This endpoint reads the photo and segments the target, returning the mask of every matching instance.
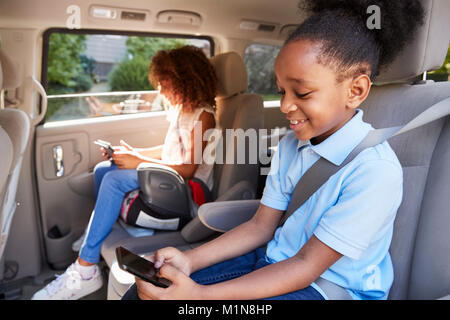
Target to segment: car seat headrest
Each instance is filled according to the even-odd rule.
[[[19,65],[12,60],[5,52],[4,50],[0,49],[0,63],[1,67],[0,72],[1,70],[0,81],[0,89],[8,90],[12,90],[17,88],[20,86],[21,82],[19,71]]]
[[[214,67],[218,79],[217,92],[217,99],[225,98],[247,91],[247,71],[243,59],[235,52],[226,52],[228,53],[219,54],[211,58],[211,62]]]
[[[446,0],[420,0],[424,9],[424,24],[418,28],[414,40],[410,42],[390,65],[382,69],[375,82],[380,83],[408,80],[422,74],[427,71],[440,68],[445,59],[450,40],[450,33],[447,31],[450,30],[450,1]]]

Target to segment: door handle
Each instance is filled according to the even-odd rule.
[[[64,172],[63,155],[63,150],[61,146],[59,145],[53,147],[53,156],[55,167],[55,174],[57,177],[61,177],[64,176]]]

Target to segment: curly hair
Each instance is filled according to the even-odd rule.
[[[162,50],[156,53],[152,60],[149,70],[149,80],[155,88],[160,84],[162,93],[168,97],[173,105],[179,104],[183,105],[183,110],[189,112],[205,103],[213,107],[215,106],[215,98],[217,91],[217,77],[213,67],[208,59],[200,48],[190,45],[170,50]]]
[[[415,32],[419,25],[423,24],[424,16],[424,11],[419,0],[300,0],[299,9],[312,13],[286,40],[285,45],[293,41],[302,39],[321,42],[321,55],[318,59],[320,63],[333,67],[338,74],[338,82],[354,74],[367,74],[373,82],[382,68],[386,67],[398,55],[408,42],[412,40]],[[377,5],[380,9],[381,29],[369,29],[366,24],[369,16],[367,10],[370,5]]]

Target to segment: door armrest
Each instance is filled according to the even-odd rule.
[[[198,215],[199,219],[206,227],[219,232],[225,232],[251,219],[256,212],[260,204],[260,199],[248,200],[224,201],[218,201],[204,204],[199,208]]]

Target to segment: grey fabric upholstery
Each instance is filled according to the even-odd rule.
[[[23,155],[27,146],[30,133],[30,120],[27,114],[22,111],[14,109],[4,109],[0,111],[0,125],[9,137],[13,148],[12,159],[12,164],[9,170],[7,180],[4,188],[1,194],[0,203],[0,229],[1,233],[0,250],[0,261],[1,259],[6,242],[16,205],[15,200],[19,177],[22,164]],[[2,147],[2,154],[3,152],[3,145]]]
[[[254,200],[221,201],[219,201],[205,204],[199,208],[198,216],[201,222],[210,229],[220,232],[226,232],[243,223],[251,219],[256,212],[260,204],[260,199]]]
[[[217,163],[214,167],[214,186],[212,191],[214,200],[219,197],[236,184],[241,181],[248,181],[256,192],[256,188],[259,166],[256,164],[251,164],[247,161],[243,164],[237,164],[237,139],[226,139],[226,129],[242,129],[245,131],[249,129],[262,129],[264,124],[263,111],[263,100],[259,95],[244,93],[247,89],[247,72],[242,58],[235,52],[220,54],[211,58],[211,62],[215,68],[218,79],[218,94],[216,100],[216,117],[219,125],[222,130],[222,135],[224,143],[222,152],[224,164]],[[225,156],[230,153],[231,150],[234,155],[233,164],[227,164]],[[229,149],[232,142],[234,145],[233,150]],[[246,141],[246,151],[250,147]]]
[[[392,63],[377,77],[376,81],[381,83],[388,82],[406,80],[417,76],[427,71],[437,69],[441,66],[446,54],[449,44],[450,34],[442,30],[450,30],[450,2],[447,0],[420,0],[425,10],[425,15],[424,24],[420,29],[414,39]]]
[[[409,297],[409,289],[412,259],[414,255],[414,247],[421,211],[422,198],[428,193],[426,186],[430,186],[429,175],[429,169],[432,164],[433,153],[442,133],[443,124],[447,119],[441,119],[399,136],[392,138],[389,142],[396,153],[403,167],[404,177],[404,191],[402,203],[398,211],[394,227],[394,233],[390,251],[394,266],[394,283],[390,292],[389,299],[405,299]],[[387,127],[400,125],[405,123],[433,104],[450,96],[450,82],[440,83],[428,82],[424,84],[409,85],[405,84],[374,87],[369,97],[363,105],[364,115],[364,121],[371,123],[376,128]],[[384,116],[390,113],[390,117]],[[427,277],[423,273],[421,277]]]
[[[450,224],[450,143],[450,119],[447,118],[432,156],[421,207],[421,212],[418,225],[413,258],[411,267],[410,284],[408,290],[408,298],[413,299],[438,299],[450,294],[450,248],[449,244]]]
[[[217,198],[238,182],[243,181],[249,181],[256,191],[257,178],[259,173],[259,165],[256,163],[250,164],[247,158],[244,164],[237,164],[237,154],[238,138],[226,139],[226,129],[242,129],[246,131],[249,129],[262,129],[264,121],[263,116],[263,101],[260,96],[252,94],[241,94],[225,99],[217,100],[217,117],[219,124],[223,129],[222,133],[224,142],[223,147],[227,149],[221,153],[224,155],[232,151],[234,155],[233,164],[227,163],[224,156],[224,164],[217,163],[214,167],[214,179],[215,183],[212,191],[213,198]],[[246,152],[250,148],[249,139],[245,140],[245,147]],[[234,145],[231,151],[231,144]],[[245,153],[249,156],[249,151]]]
[[[214,67],[218,78],[217,99],[226,99],[240,93],[245,93],[247,90],[247,74],[244,62],[238,54],[234,52],[228,52],[228,53],[216,55],[210,59]]]
[[[16,206],[16,195],[22,163],[23,156],[27,147],[31,131],[31,120],[25,112],[16,109],[0,109],[0,127],[2,132],[0,140],[5,140],[0,142],[2,157],[5,161],[0,167],[4,168],[9,167],[6,179],[3,177],[4,172],[0,173],[0,280],[2,280],[4,271],[3,267],[4,259],[3,255],[6,245]],[[21,82],[19,68],[19,66],[0,48],[0,100],[0,104],[3,108],[4,104],[4,90],[12,90],[18,88]],[[9,144],[4,136],[6,134],[9,139]]]
[[[3,199],[9,174],[13,161],[13,157],[14,151],[12,143],[6,131],[0,126],[0,144],[1,148],[0,175],[0,199]]]

